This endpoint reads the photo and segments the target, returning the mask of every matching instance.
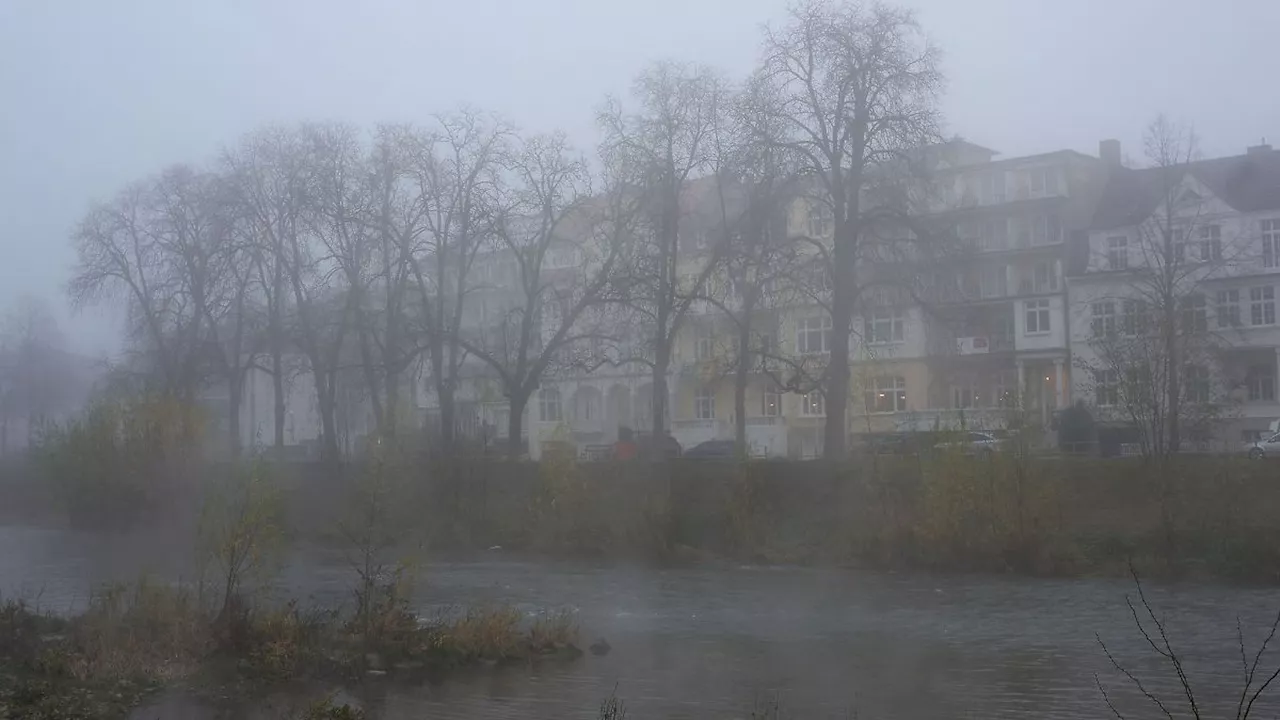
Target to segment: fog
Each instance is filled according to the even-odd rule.
[[[0,4],[0,249],[0,305],[27,293],[46,297],[69,318],[63,288],[72,258],[67,234],[91,202],[109,197],[122,185],[178,161],[200,161],[243,133],[266,123],[312,119],[356,122],[411,121],[467,103],[502,112],[519,125],[535,130],[563,129],[587,151],[598,139],[592,112],[606,93],[620,91],[647,62],[665,57],[704,62],[735,76],[746,73],[757,54],[759,25],[782,16],[782,0],[733,0],[509,3],[498,0],[361,3],[289,1],[192,4],[136,0],[118,3],[9,1]],[[1280,99],[1268,91],[1275,67],[1265,59],[1280,21],[1280,7],[1264,0],[1235,2],[1219,13],[1191,0],[1048,3],[917,1],[921,23],[942,48],[949,85],[942,107],[950,131],[1011,156],[1067,148],[1093,153],[1100,138],[1113,137],[1136,149],[1143,126],[1159,110],[1195,123],[1209,156],[1238,151],[1280,128]],[[88,353],[117,348],[117,322],[97,308],[66,325],[76,347]]]

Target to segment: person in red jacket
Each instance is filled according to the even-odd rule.
[[[631,429],[625,426],[619,428],[618,439],[614,444],[613,453],[615,460],[625,461],[632,460],[638,455],[638,447],[633,438]]]

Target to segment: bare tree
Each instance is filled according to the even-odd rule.
[[[1143,453],[1164,459],[1179,450],[1189,433],[1204,434],[1211,422],[1228,409],[1229,397],[1213,390],[1222,384],[1211,382],[1210,371],[1225,340],[1210,329],[1203,281],[1218,276],[1243,257],[1241,238],[1223,238],[1218,221],[1197,189],[1191,170],[1199,155],[1196,134],[1160,116],[1147,128],[1145,139],[1146,170],[1127,171],[1140,196],[1151,202],[1152,213],[1138,223],[1122,248],[1107,252],[1123,257],[1124,281],[1115,292],[1091,296],[1080,310],[1090,316],[1091,326],[1090,352],[1077,358],[1100,405],[1117,407],[1139,431]]]
[[[478,252],[492,245],[498,199],[498,162],[505,153],[512,131],[503,121],[466,108],[451,115],[437,116],[430,130],[418,136],[412,162],[412,180],[422,202],[425,232],[409,259],[427,341],[427,359],[440,410],[440,441],[446,453],[454,448],[457,417],[454,400],[466,351],[458,341],[463,312],[471,290],[471,269]]]
[[[866,193],[881,166],[906,164],[912,151],[938,140],[937,96],[942,84],[936,49],[925,40],[911,12],[883,5],[865,6],[817,0],[808,0],[794,7],[787,25],[767,30],[757,81],[769,87],[763,118],[780,123],[784,129],[781,141],[771,139],[772,132],[761,133],[762,141],[774,142],[794,155],[802,171],[812,177],[819,191],[816,200],[830,209],[834,235],[830,255],[832,332],[829,363],[825,371],[826,422],[824,432],[824,454],[830,458],[843,457],[847,445],[846,416],[850,390],[850,335],[859,300],[859,265],[870,258],[864,243],[876,214],[877,203],[866,204]]]
[[[563,134],[523,138],[502,163],[508,184],[504,206],[494,230],[499,242],[484,261],[490,278],[473,282],[474,292],[484,292],[491,304],[478,334],[461,333],[460,343],[496,373],[509,404],[508,425],[508,454],[515,459],[522,451],[523,420],[528,402],[548,371],[566,358],[591,366],[599,357],[571,357],[568,351],[585,342],[615,335],[598,324],[602,311],[613,296],[615,274],[625,255],[626,226],[617,216],[608,196],[592,197],[591,177],[584,161],[574,157]],[[510,279],[491,274],[510,260],[515,269],[514,289],[505,286]]]
[[[1112,667],[1149,703],[1163,716],[1173,719],[1175,710],[1180,710],[1199,720],[1205,711],[1198,700],[1182,655],[1176,650],[1170,639],[1167,623],[1161,619],[1147,598],[1137,571],[1130,565],[1130,572],[1135,584],[1138,601],[1136,605],[1130,596],[1125,596],[1126,605],[1134,623],[1145,644],[1176,679],[1178,697],[1160,697],[1144,680],[1122,664],[1100,636],[1095,634],[1096,640]],[[1280,628],[1280,613],[1278,613],[1251,660],[1245,644],[1243,628],[1240,618],[1236,619],[1236,640],[1239,650],[1243,683],[1234,714],[1235,720],[1245,720],[1252,716],[1255,704],[1280,676],[1280,665],[1272,672],[1260,667],[1262,658]],[[1107,707],[1118,720],[1126,718],[1099,676],[1095,674],[1095,683]]]
[[[637,77],[632,89],[640,111],[627,114],[619,101],[610,97],[598,115],[605,137],[601,150],[605,165],[615,176],[614,183],[635,188],[645,207],[645,222],[639,225],[625,280],[619,282],[632,299],[631,307],[642,316],[648,351],[630,359],[641,360],[652,368],[652,432],[656,438],[666,431],[668,392],[667,380],[675,341],[690,307],[716,266],[717,254],[699,246],[695,238],[706,238],[707,227],[693,228],[687,218],[689,207],[703,205],[715,194],[706,190],[720,179],[708,178],[696,189],[694,180],[712,171],[715,152],[713,136],[726,119],[727,95],[724,81],[709,69],[668,62],[655,64]]]
[[[39,298],[25,296],[7,313],[0,328],[0,455],[8,453],[11,437],[11,423],[17,420],[24,433],[21,442],[26,445],[32,441],[38,428],[75,402],[74,393],[77,380],[66,347],[65,338],[60,331],[56,319],[47,304]]]
[[[250,134],[236,147],[223,152],[221,160],[224,175],[234,191],[233,197],[250,236],[249,253],[255,294],[265,307],[266,321],[265,346],[269,364],[266,368],[272,377],[274,422],[273,443],[278,450],[284,446],[286,409],[285,405],[286,355],[290,345],[288,330],[292,308],[291,295],[286,274],[287,247],[294,242],[299,231],[305,191],[305,154],[299,130],[295,128],[267,128]]]

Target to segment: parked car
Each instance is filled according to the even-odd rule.
[[[1251,443],[1246,443],[1242,450],[1252,459],[1259,459],[1269,455],[1273,457],[1280,457],[1280,433],[1275,433]]]
[[[732,440],[710,440],[698,444],[683,453],[683,457],[688,458],[721,459],[734,459],[737,455],[736,442]]]
[[[645,433],[637,433],[636,442],[641,457],[649,459],[677,458],[682,456],[683,450],[679,442],[670,435],[665,435],[655,440],[651,434]]]
[[[962,439],[937,443],[933,448],[944,451],[960,449],[965,455],[972,455],[985,456],[1004,448],[1006,442],[990,433],[980,432],[967,432]]]

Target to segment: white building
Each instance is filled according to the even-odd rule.
[[[1255,438],[1280,416],[1280,326],[1277,322],[1276,296],[1280,289],[1280,153],[1265,145],[1248,148],[1246,154],[1136,171],[1115,165],[1094,214],[1083,271],[1069,280],[1073,364],[1092,371],[1075,373],[1075,394],[1097,408],[1102,418],[1123,422],[1122,399],[1116,388],[1125,369],[1108,366],[1109,338],[1139,338],[1147,329],[1158,286],[1177,298],[1179,344],[1203,336],[1205,353],[1190,350],[1181,362],[1186,402],[1214,403],[1221,408],[1211,432],[1214,440],[1229,444]],[[1132,372],[1147,371],[1134,362]]]

